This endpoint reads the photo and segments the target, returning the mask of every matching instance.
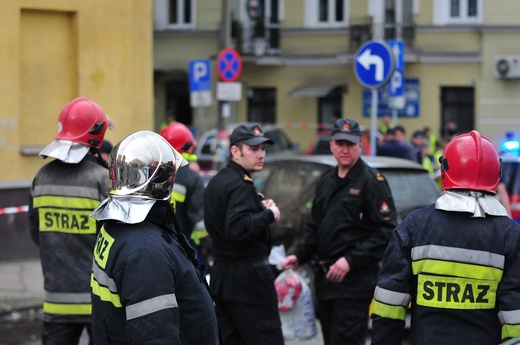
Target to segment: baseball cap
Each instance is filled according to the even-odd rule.
[[[230,145],[233,145],[239,142],[242,142],[247,145],[251,146],[255,146],[263,143],[270,144],[270,145],[274,143],[271,139],[264,137],[261,128],[257,124],[251,123],[246,123],[237,126],[233,131],[230,137]]]
[[[424,138],[425,137],[425,133],[423,131],[419,130],[418,130],[414,132],[412,136],[413,138],[422,137]]]
[[[340,119],[335,122],[331,137],[331,140],[346,140],[356,144],[360,142],[361,138],[361,133],[359,125],[355,120],[349,119]]]

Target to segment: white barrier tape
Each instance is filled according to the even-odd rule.
[[[333,125],[334,124],[326,123],[316,123],[296,122],[286,122],[280,124],[283,128],[298,129],[332,129]]]
[[[0,208],[0,215],[7,214],[19,213],[26,212],[28,211],[29,207],[28,205],[22,205],[24,206],[8,207],[4,208]]]

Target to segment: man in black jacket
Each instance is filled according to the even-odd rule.
[[[253,124],[244,124],[238,126],[230,135],[230,145],[231,161],[211,180],[206,188],[204,200],[205,224],[213,242],[213,253],[215,260],[211,277],[211,291],[215,302],[217,314],[224,344],[229,345],[257,344],[274,345],[284,344],[279,315],[277,297],[274,285],[274,275],[267,261],[271,248],[269,225],[280,219],[280,211],[272,200],[262,200],[255,188],[251,176],[253,172],[262,170],[264,161],[266,144],[272,144],[271,140],[263,136],[260,126]]]
[[[360,144],[361,134],[358,122],[350,119],[341,119],[336,121],[330,140],[331,150],[338,163],[337,167],[323,174],[317,186],[311,213],[311,220],[306,224],[304,241],[298,246],[294,255],[289,255],[282,264],[283,269],[294,268],[317,257],[319,265],[315,278],[316,296],[318,301],[317,312],[322,328],[325,345],[351,344],[360,345],[365,343],[370,305],[378,273],[378,263],[382,257],[392,231],[396,224],[396,212],[392,195],[386,180],[377,170],[369,167],[360,157],[361,148]]]

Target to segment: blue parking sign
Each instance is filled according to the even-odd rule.
[[[191,60],[189,63],[189,84],[191,92],[204,91],[211,91],[211,79],[210,60]]]
[[[389,96],[392,97],[399,97],[403,96],[404,92],[404,45],[402,40],[392,40],[388,42],[394,54],[395,58],[395,70],[389,82],[388,86]]]

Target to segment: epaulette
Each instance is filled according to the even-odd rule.
[[[246,181],[253,182],[252,178],[246,174],[244,174],[244,180]]]
[[[377,170],[372,168],[369,168],[369,170],[375,178],[377,181],[381,182],[386,180],[384,176]]]

